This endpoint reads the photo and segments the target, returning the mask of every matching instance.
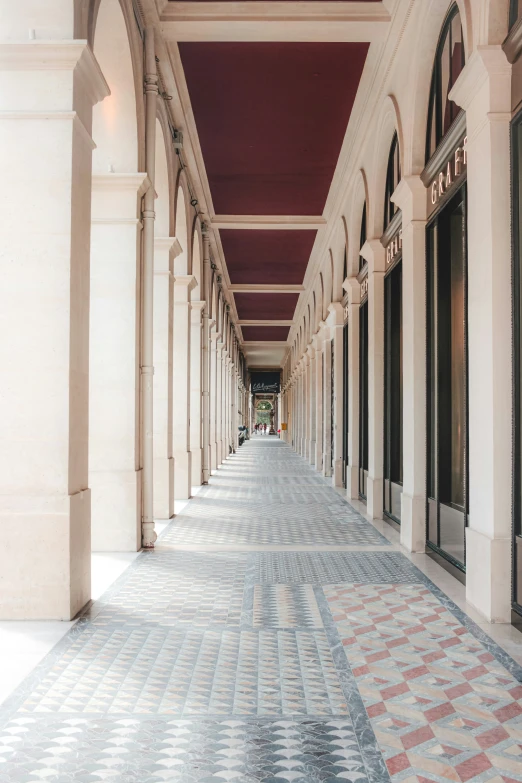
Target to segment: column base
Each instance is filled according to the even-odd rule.
[[[426,499],[422,496],[412,496],[403,492],[401,498],[401,519],[400,540],[401,544],[408,552],[415,553],[421,553],[425,552],[426,546]]]
[[[315,463],[315,467],[316,471],[321,472],[322,472],[322,466],[323,458],[321,444],[318,442],[316,442]]]
[[[372,478],[368,475],[367,484],[367,512],[372,519],[378,519],[382,518],[383,510],[383,478]]]
[[[191,462],[191,455],[190,451],[174,452],[175,466],[175,500],[188,500],[191,496],[192,479]]]
[[[53,620],[68,621],[74,618],[91,598],[91,552],[90,531],[91,495],[90,488],[71,496],[45,497],[35,497],[25,496],[19,499],[20,512],[15,510],[11,499],[11,511],[0,513],[0,524],[4,530],[3,541],[0,551],[0,572],[3,578],[0,620]],[[29,511],[25,510],[29,504],[34,507]]]
[[[347,477],[346,481],[347,485],[346,492],[348,499],[359,499],[359,470],[358,466],[348,465],[347,468]]]
[[[192,486],[196,487],[202,485],[202,456],[203,452],[201,448],[197,448],[195,449],[191,449],[191,456]]]
[[[174,515],[174,459],[161,457],[154,460],[153,474],[154,478],[154,495],[153,514],[155,519],[171,519]]]
[[[334,459],[334,474],[333,472],[334,479],[334,487],[343,487],[343,463],[342,459]]]
[[[327,452],[323,461],[323,475],[326,477],[332,477],[331,456],[329,452],[328,452]]]
[[[511,539],[493,539],[478,531],[468,527],[466,531],[466,600],[471,605],[489,622],[509,623],[511,619]]]
[[[316,450],[316,442],[317,441],[314,440],[310,441],[309,456],[309,463],[313,466],[315,466]]]
[[[141,475],[139,471],[132,470],[94,471],[90,473],[92,513],[91,534],[91,544],[93,552],[135,552],[141,548]]]

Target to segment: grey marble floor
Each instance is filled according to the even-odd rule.
[[[372,524],[279,439],[266,438],[247,442],[163,531],[153,552],[142,553],[78,621],[0,708],[0,782],[5,783],[117,781],[127,783],[238,781],[242,783],[290,783],[467,781],[497,783],[522,781],[522,667],[397,545],[387,528]]]

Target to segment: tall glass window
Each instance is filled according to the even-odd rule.
[[[440,211],[428,227],[427,242],[428,363],[427,367],[428,439],[428,516],[427,535],[429,543],[461,569],[465,567],[465,527],[467,522],[468,406],[467,379],[467,268],[466,245],[466,193],[464,185]]]
[[[368,342],[368,304],[367,301],[359,308],[359,348],[360,352],[359,357],[359,404],[360,408],[359,413],[359,494],[361,498],[366,499],[367,495],[367,487],[369,442],[368,435]]]
[[[509,28],[513,27],[518,20],[518,19],[522,17],[522,0],[510,0],[509,17]]]
[[[391,199],[391,197],[399,183],[401,177],[400,168],[400,160],[399,147],[397,133],[395,133],[392,142],[388,161],[385,192],[384,215],[384,229],[388,226],[399,209]]]
[[[360,243],[360,248],[362,248],[367,238],[367,209],[365,201],[363,208],[362,216],[361,220]],[[361,254],[359,257],[359,269],[362,269],[366,262]]]
[[[385,402],[384,421],[385,425],[384,472],[384,512],[398,523],[401,518],[401,499],[403,479],[403,440],[402,436],[403,420],[403,394],[402,369],[403,365],[402,338],[402,266],[400,260],[385,278]]]
[[[449,12],[443,26],[436,53],[431,85],[428,118],[428,128],[426,148],[426,160],[430,159],[444,136],[460,112],[460,108],[448,97],[451,90],[465,64],[465,57],[462,28],[458,7],[454,3]]]

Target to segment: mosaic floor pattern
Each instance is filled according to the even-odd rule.
[[[0,783],[95,783],[102,780],[117,783],[335,783],[444,783],[522,783],[522,669],[377,531],[282,442],[270,439],[247,442],[162,534],[155,551],[143,553],[78,622],[0,709]],[[304,542],[314,551],[277,551]],[[255,551],[259,543],[269,543],[273,551]],[[181,544],[192,544],[191,552],[175,550]],[[343,546],[343,551],[320,550],[331,545]],[[232,551],[241,542],[247,550]]]

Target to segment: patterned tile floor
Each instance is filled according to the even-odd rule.
[[[161,783],[174,780],[183,783],[332,783],[342,781],[357,783],[468,783],[522,783],[522,669],[434,584],[282,442],[266,438],[246,443],[167,527],[153,552],[143,553],[87,612],[0,709],[0,783],[72,782]]]

